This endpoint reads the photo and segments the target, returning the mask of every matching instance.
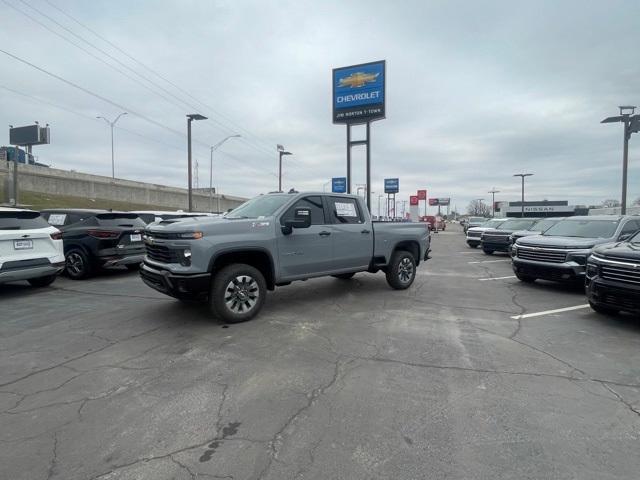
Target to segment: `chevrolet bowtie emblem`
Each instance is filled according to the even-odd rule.
[[[372,74],[374,73],[369,74],[362,72],[355,72],[347,77],[339,79],[339,87],[346,87],[357,88],[365,86],[368,83],[374,83],[379,75],[379,73]]]

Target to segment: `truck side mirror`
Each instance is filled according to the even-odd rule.
[[[294,217],[290,219],[286,219],[283,224],[282,229],[283,234],[287,235],[291,234],[293,228],[309,228],[311,225],[311,210],[307,208],[296,208],[294,213]]]

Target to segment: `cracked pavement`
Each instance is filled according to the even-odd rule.
[[[462,234],[454,227],[433,237],[433,258],[419,267],[415,285],[407,291],[392,291],[382,275],[359,274],[349,281],[326,278],[294,283],[269,295],[262,315],[249,323],[227,326],[209,316],[205,306],[184,304],[151,291],[132,273],[113,271],[79,283],[61,278],[49,288],[37,290],[21,284],[0,286],[0,479],[255,479],[576,479],[638,479],[640,457],[640,321],[630,316],[607,317],[586,309],[515,320],[511,316],[585,304],[581,290],[547,283],[523,284],[514,279],[478,282],[479,278],[511,276],[509,262],[471,263],[489,259],[480,251],[467,248]]]

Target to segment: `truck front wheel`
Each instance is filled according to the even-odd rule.
[[[414,257],[410,252],[402,250],[396,250],[392,255],[388,266],[386,270],[386,278],[389,285],[394,289],[401,290],[406,289],[411,286],[415,278],[416,272],[416,265]]]
[[[261,272],[252,266],[245,264],[231,264],[220,270],[213,279],[209,299],[210,309],[226,323],[237,323],[247,321],[256,316],[263,306],[266,294],[266,282]]]

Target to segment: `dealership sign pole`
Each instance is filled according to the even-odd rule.
[[[347,175],[346,179],[347,193],[351,193],[352,176],[351,171],[351,146],[366,145],[366,201],[370,212],[371,210],[371,201],[370,146],[370,122],[385,118],[386,76],[386,61],[374,62],[333,69],[332,74],[332,82],[333,124],[346,124],[347,146]],[[366,127],[366,136],[364,140],[352,140],[351,126],[363,123]]]
[[[29,158],[31,154],[33,145],[49,144],[50,134],[49,124],[41,128],[36,121],[36,124],[22,127],[15,127],[10,126],[10,144],[15,146],[13,177],[13,205],[17,207],[19,203],[19,193],[18,170],[19,157],[20,151],[19,146],[25,146],[25,165],[29,164]]]

